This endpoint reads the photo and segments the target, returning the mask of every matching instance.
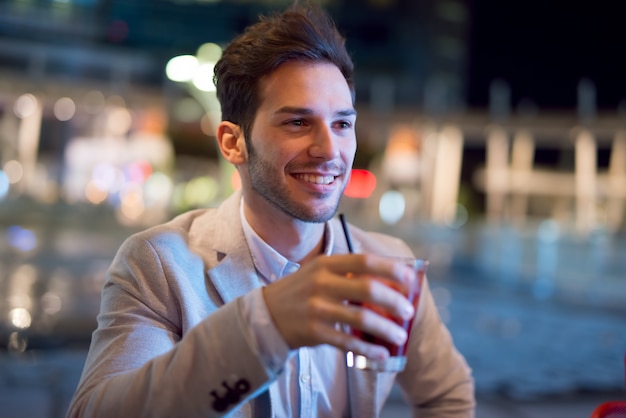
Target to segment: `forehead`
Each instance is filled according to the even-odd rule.
[[[339,108],[353,108],[352,95],[347,82],[338,67],[330,63],[314,63],[295,61],[291,61],[281,65],[274,71],[260,80],[259,88],[261,107],[266,109],[274,107],[290,106],[312,108],[319,106],[325,107],[329,106]]]

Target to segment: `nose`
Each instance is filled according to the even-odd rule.
[[[340,148],[338,138],[333,132],[331,127],[323,126],[315,130],[313,141],[309,149],[309,156],[326,160],[331,160],[337,158],[340,153]]]

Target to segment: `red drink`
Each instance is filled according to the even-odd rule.
[[[402,345],[397,345],[357,329],[352,329],[351,334],[367,342],[386,347],[390,354],[392,366],[387,366],[385,362],[378,364],[375,360],[365,359],[361,356],[354,356],[353,353],[349,353],[352,359],[347,362],[350,367],[354,367],[384,371],[400,371],[404,367],[406,351],[409,338]],[[428,261],[417,259],[409,259],[410,263],[415,269],[416,277],[409,289],[399,283],[387,280],[379,279],[386,285],[393,288],[399,292],[404,293],[409,301],[412,302],[416,313],[418,308],[421,293],[422,285],[428,265]],[[379,306],[367,303],[360,303],[359,305],[363,306],[389,319],[404,328],[409,336],[415,314],[410,320],[404,320],[393,316]],[[360,361],[363,365],[353,364],[356,357],[360,357]]]

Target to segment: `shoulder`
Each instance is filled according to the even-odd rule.
[[[193,245],[193,237],[197,228],[202,228],[201,224],[211,218],[216,209],[196,209],[179,215],[164,223],[156,225],[139,232],[134,233],[125,240],[121,248],[121,252],[140,253],[150,252],[161,253],[179,253],[183,251],[188,251]]]
[[[127,239],[133,241],[140,240],[154,242],[169,238],[167,237],[177,236],[183,239],[189,236],[194,228],[196,223],[200,221],[205,215],[208,215],[216,209],[196,209],[179,215],[168,221],[151,227],[139,232],[133,234]]]

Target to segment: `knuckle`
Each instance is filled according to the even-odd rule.
[[[367,321],[368,313],[366,308],[360,308],[362,307],[357,308],[355,307],[352,311],[352,319],[354,323],[360,326],[364,324]]]
[[[377,280],[369,279],[365,279],[367,280],[363,280],[363,289],[365,293],[369,296],[371,296],[377,293],[379,284]]]
[[[324,293],[327,288],[328,284],[325,275],[321,274],[316,274],[313,278],[311,283],[312,289],[312,294],[317,295],[325,294]]]
[[[371,264],[370,257],[367,256],[367,254],[358,254],[357,262],[358,262],[360,268],[365,270],[369,268],[370,264]]]
[[[313,297],[309,299],[308,304],[308,308],[311,316],[315,318],[322,316],[325,310],[323,301],[318,297]]]

